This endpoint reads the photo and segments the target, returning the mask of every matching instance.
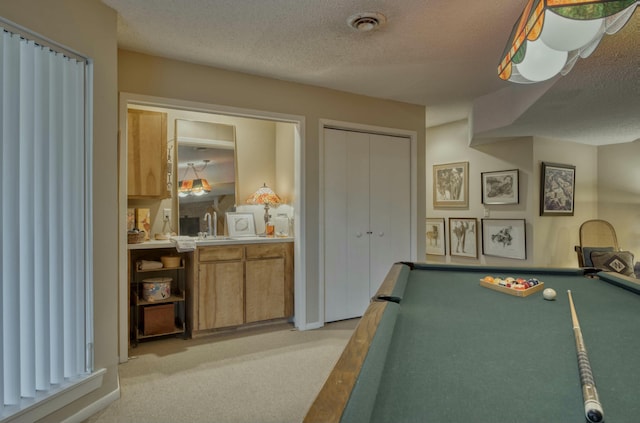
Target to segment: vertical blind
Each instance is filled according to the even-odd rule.
[[[0,107],[1,138],[0,143],[0,195],[3,203],[0,212],[0,266],[2,278],[1,296],[0,395],[4,404],[0,418],[28,403],[38,402],[62,386],[70,384],[92,372],[92,275],[90,165],[90,104],[87,100],[88,80],[87,61],[61,51],[12,28],[7,28],[0,20],[0,88],[2,100]]]

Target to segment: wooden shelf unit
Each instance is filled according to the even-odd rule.
[[[182,334],[184,338],[188,338],[188,329],[186,320],[187,286],[188,254],[181,253],[181,266],[155,269],[139,269],[141,260],[160,261],[160,257],[164,255],[176,255],[175,249],[153,249],[151,250],[131,250],[129,259],[130,267],[130,311],[129,315],[130,327],[130,345],[135,347],[140,340],[170,335]],[[170,296],[160,300],[150,301],[143,298],[142,291],[144,279],[163,277],[171,278],[171,289]]]

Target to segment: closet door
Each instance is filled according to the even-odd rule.
[[[410,142],[406,138],[378,135],[371,135],[370,140],[370,227],[370,282],[369,297],[373,296],[376,292],[394,263],[402,260],[406,261],[410,260],[410,206],[411,202],[410,171]]]
[[[361,316],[392,265],[396,261],[410,258],[410,144],[408,139],[339,130],[326,129],[324,135],[324,196],[323,200],[324,220],[324,259],[325,321],[332,321]]]
[[[367,233],[369,226],[369,138],[368,134],[328,129],[325,131],[324,160],[324,195],[325,247],[324,251],[325,263],[324,269],[325,289],[325,321],[333,321],[360,316],[369,303],[369,237]]]

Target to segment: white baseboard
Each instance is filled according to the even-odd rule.
[[[62,421],[61,423],[81,423],[85,421],[91,417],[107,407],[113,402],[120,398],[120,389],[119,376],[116,381],[118,381],[116,389],[111,392],[88,406],[81,410],[77,413]]]

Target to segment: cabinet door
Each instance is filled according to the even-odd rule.
[[[246,293],[245,314],[247,323],[285,317],[285,261],[284,257],[276,258],[256,260],[249,260],[245,263],[246,269],[246,276],[245,285]]]
[[[128,137],[127,141],[128,151],[127,156],[128,160],[127,165],[128,183],[127,188],[129,197],[147,197],[166,198],[170,197],[167,182],[167,114],[163,113],[132,109],[128,111]]]
[[[198,297],[198,330],[202,330],[240,325],[244,323],[243,266],[243,261],[234,262],[202,263],[199,266],[198,285],[199,290]]]

